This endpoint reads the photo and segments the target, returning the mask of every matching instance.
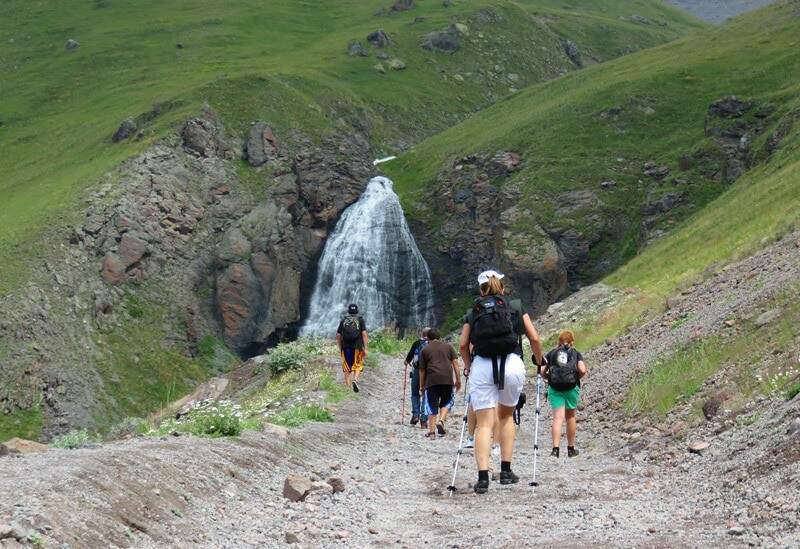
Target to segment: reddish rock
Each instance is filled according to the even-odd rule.
[[[44,452],[48,450],[48,446],[37,442],[19,438],[13,438],[1,444],[0,445],[0,455],[26,454],[39,453]]]
[[[118,254],[126,269],[138,263],[144,256],[147,252],[148,248],[147,242],[137,237],[133,236],[126,232],[122,237],[119,246]]]
[[[236,348],[246,345],[250,340],[252,325],[251,321],[257,313],[261,298],[260,284],[249,265],[241,263],[234,263],[226,268],[217,278],[217,301],[223,324],[225,342]]]
[[[101,274],[103,279],[107,284],[114,285],[120,284],[123,280],[125,272],[125,265],[119,256],[109,251],[104,258],[101,270]]]
[[[312,488],[312,483],[309,479],[294,475],[288,475],[285,480],[283,490],[283,496],[293,502],[302,501],[308,495]]]
[[[345,485],[343,480],[339,477],[331,477],[326,481],[332,488],[334,493],[343,492],[345,489]]]

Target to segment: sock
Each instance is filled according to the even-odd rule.
[[[501,461],[501,472],[510,472],[511,470],[511,462],[509,461]]]
[[[488,470],[479,470],[478,473],[478,481],[489,481],[489,475]]]

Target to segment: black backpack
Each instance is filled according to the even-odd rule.
[[[518,350],[520,346],[519,311],[503,296],[495,295],[481,297],[475,300],[472,311],[470,326],[470,341],[473,345],[475,355],[486,357],[503,357]]]
[[[361,336],[361,332],[360,325],[361,327],[360,317],[353,315],[348,315],[343,318],[341,333],[343,347],[355,347],[360,342]]]
[[[548,366],[550,384],[554,389],[564,391],[573,389],[577,385],[579,380],[578,361],[578,353],[572,348],[568,346],[562,346],[552,351],[553,361]]]

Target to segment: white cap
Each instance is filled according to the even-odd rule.
[[[488,270],[483,272],[478,275],[478,282],[480,286],[489,281],[490,277],[494,277],[499,280],[504,278],[504,274],[492,270]]]

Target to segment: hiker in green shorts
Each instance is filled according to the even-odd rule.
[[[586,375],[588,370],[581,354],[574,347],[574,334],[568,330],[563,330],[559,336],[558,347],[546,354],[540,373],[549,380],[548,395],[553,411],[552,438],[553,442],[552,456],[558,458],[560,450],[561,429],[565,419],[567,424],[568,452],[568,457],[574,457],[579,454],[575,447],[577,427],[576,414],[580,398],[580,379]]]

